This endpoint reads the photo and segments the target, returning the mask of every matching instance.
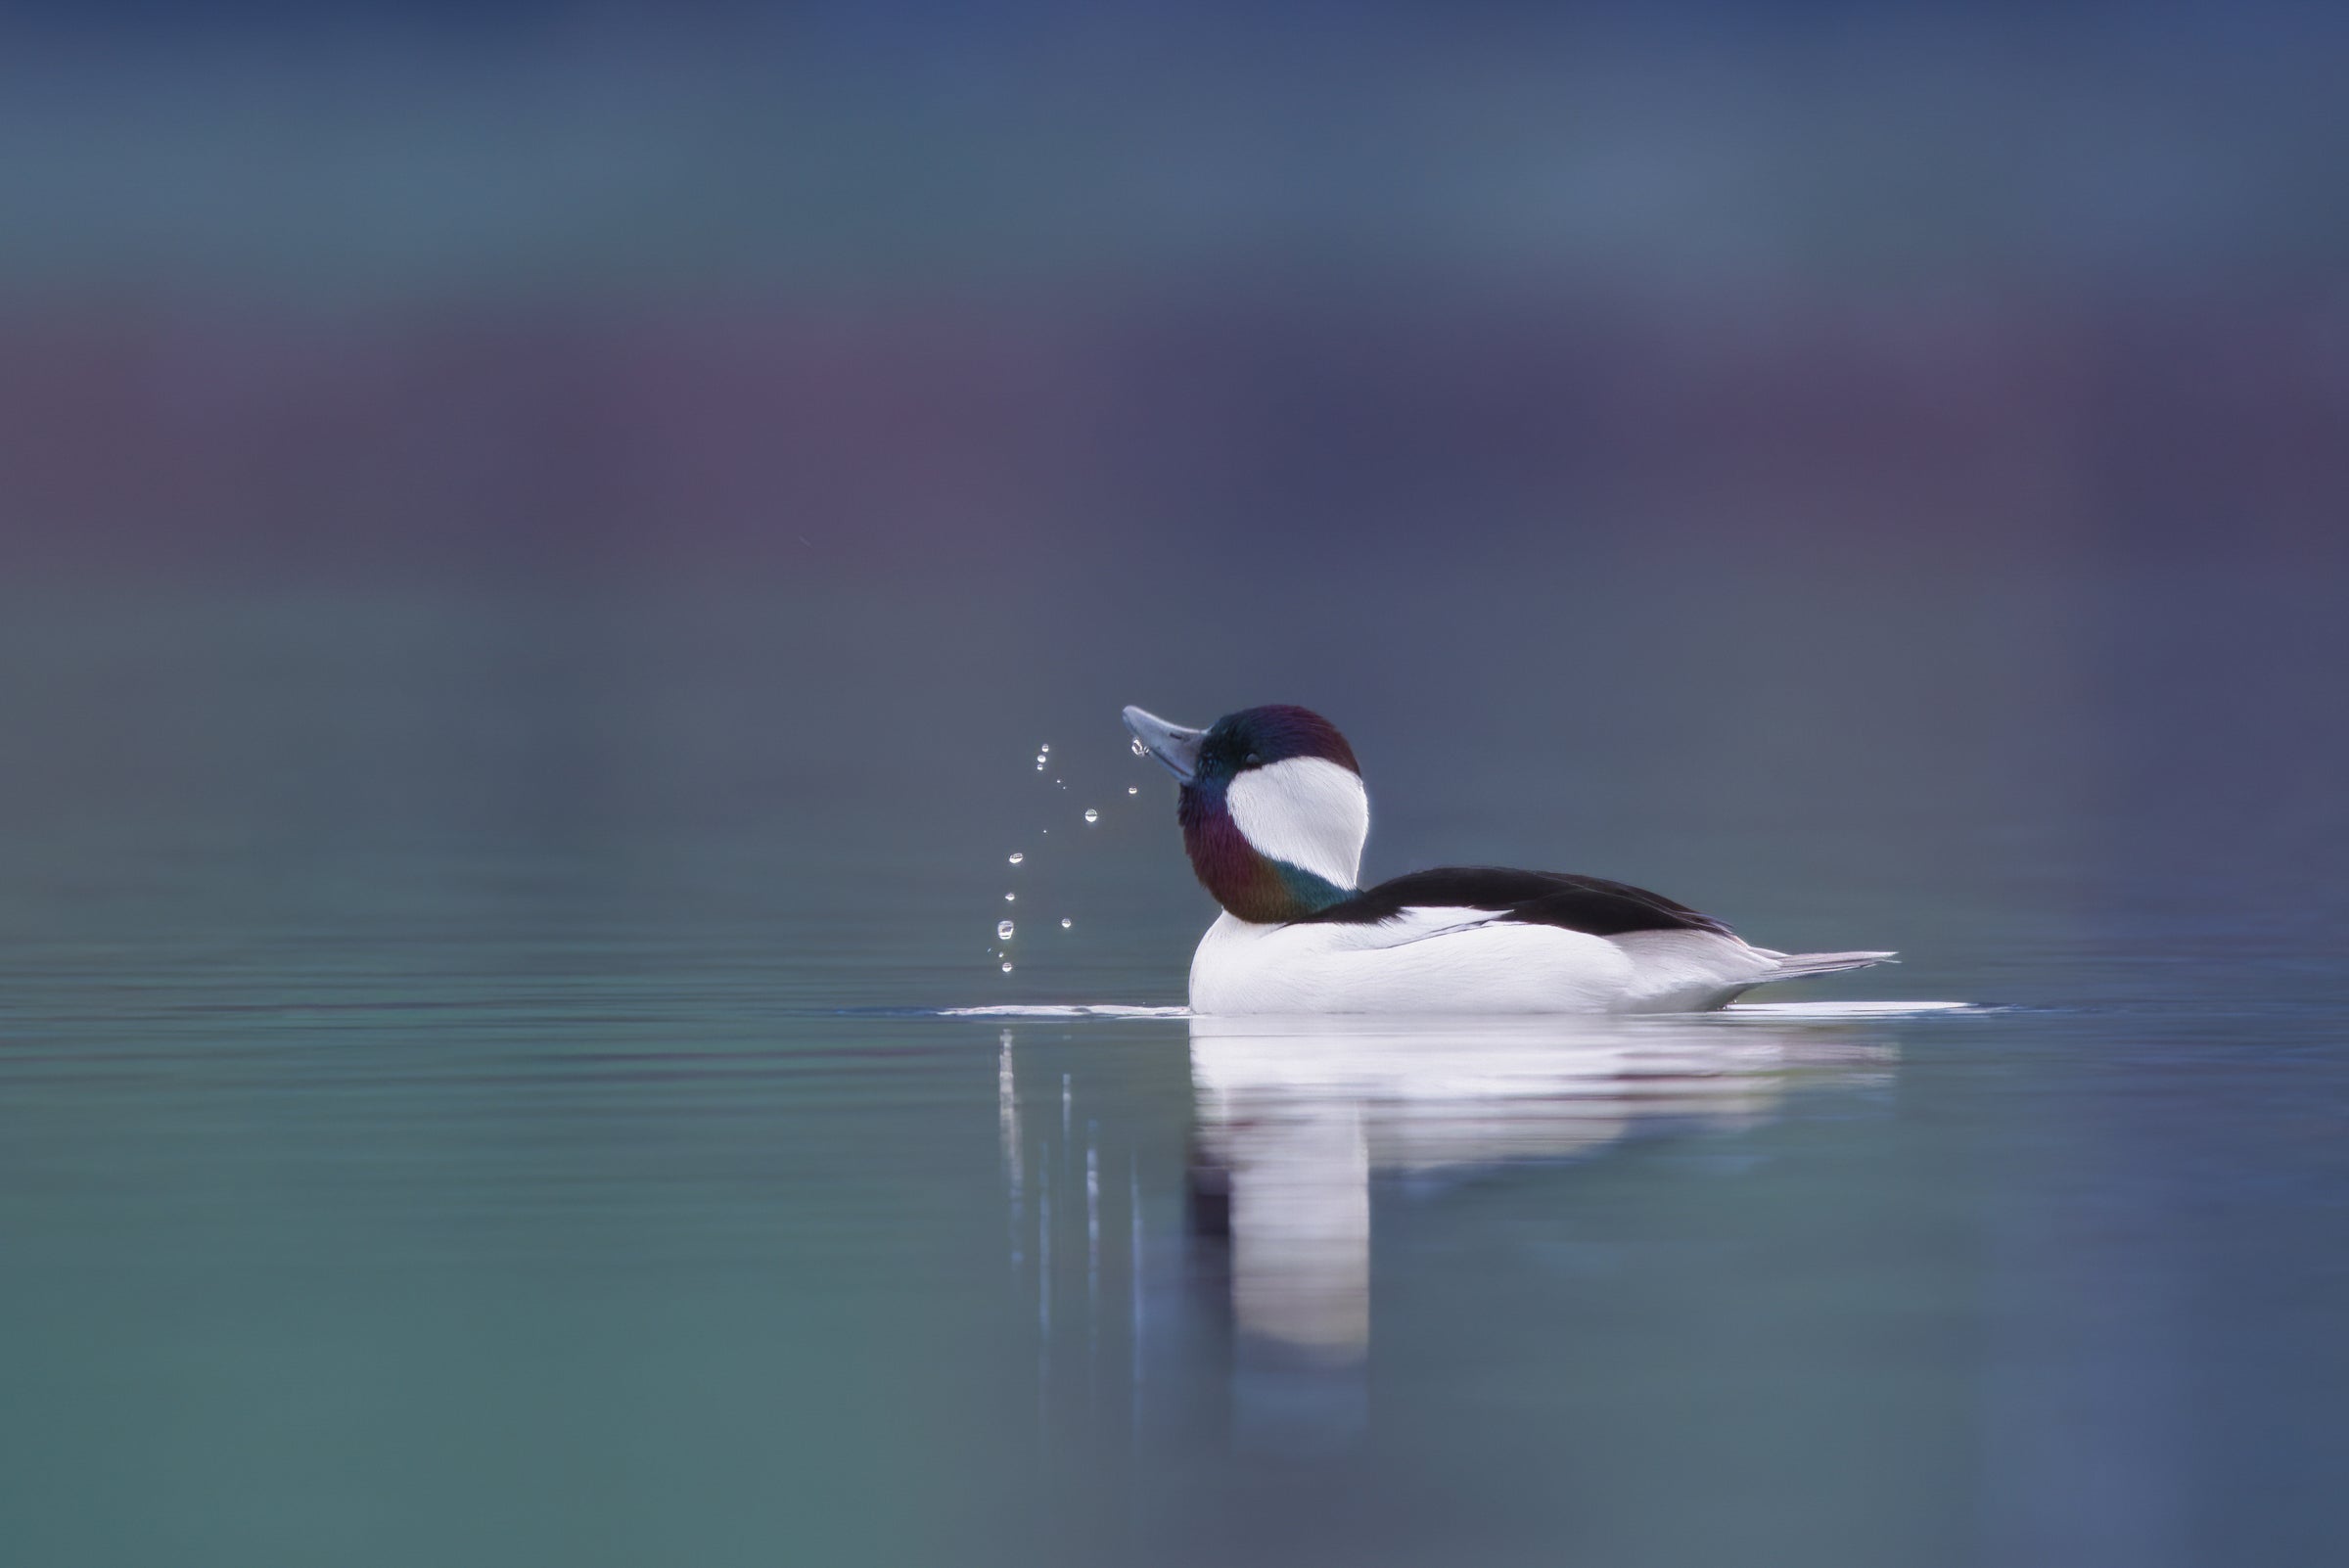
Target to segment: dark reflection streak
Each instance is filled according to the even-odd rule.
[[[1186,1167],[1185,1213],[1188,1231],[1194,1237],[1212,1240],[1228,1240],[1230,1233],[1230,1202],[1231,1175],[1229,1169],[1205,1150],[1195,1137]]]

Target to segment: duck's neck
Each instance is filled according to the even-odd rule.
[[[1262,853],[1241,830],[1220,793],[1186,787],[1182,792],[1178,814],[1189,857],[1199,881],[1234,918],[1257,924],[1276,924],[1303,919],[1344,900],[1355,891],[1296,864]]]

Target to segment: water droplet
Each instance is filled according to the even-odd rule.
[[[1004,897],[1006,902],[1016,901],[1016,893],[1007,892]]]
[[[1138,786],[1128,786],[1128,793],[1130,796],[1138,795]]]
[[[1096,808],[1088,808],[1083,812],[1084,820],[1089,824],[1097,822],[1100,814]]]
[[[1018,865],[1024,862],[1024,853],[1015,852],[1008,856],[1008,863],[1014,865]]]
[[[1072,918],[1067,917],[1063,917],[1060,921],[1061,928],[1065,930],[1071,928],[1073,924]]]
[[[1010,941],[1014,936],[1015,930],[1014,923],[1007,919],[999,922],[996,928],[996,934],[999,940]]]
[[[1009,973],[1013,971],[1013,964],[1008,959],[1001,963],[1001,971],[1004,973]]]
[[[1140,739],[1136,738],[1130,741],[1130,748],[1133,755],[1137,757],[1141,757],[1149,755],[1147,748]]]
[[[1048,743],[1041,743],[1039,746],[1039,752],[1048,753],[1050,749]]]

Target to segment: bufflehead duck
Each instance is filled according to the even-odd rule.
[[[1277,705],[1233,712],[1202,731],[1172,724],[1132,706],[1123,710],[1127,729],[1180,781],[1178,819],[1196,876],[1223,908],[1196,950],[1189,977],[1189,1005],[1198,1014],[1670,1012],[1717,1009],[1757,985],[1864,967],[1895,957],[1879,951],[1790,954],[1749,945],[1722,922],[1656,894],[1596,877],[1487,867],[1443,868],[1410,873],[1363,890],[1357,883],[1368,828],[1367,799],[1354,751],[1332,723],[1305,708]]]

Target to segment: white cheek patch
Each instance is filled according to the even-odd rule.
[[[1360,856],[1368,832],[1367,797],[1360,780],[1351,769],[1318,758],[1295,758],[1240,773],[1228,787],[1227,804],[1235,823],[1254,848],[1267,856],[1296,865],[1346,890],[1358,886]]]

